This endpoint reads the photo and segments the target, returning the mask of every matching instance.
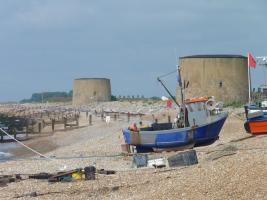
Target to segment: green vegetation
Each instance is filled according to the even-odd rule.
[[[161,98],[156,96],[154,96],[149,99],[153,100],[161,100]]]
[[[73,94],[72,90],[68,92],[47,92],[37,93],[33,93],[30,99],[25,99],[19,102],[21,102],[21,103],[38,102],[68,102],[72,100],[72,94]]]
[[[111,101],[117,101],[118,100],[116,96],[112,95],[111,96]]]
[[[71,90],[68,92],[47,92],[37,93],[33,93],[30,99],[24,99],[19,102],[21,103],[39,103],[44,102],[42,103],[49,102],[68,102],[72,101],[73,91]],[[117,100],[116,96],[112,95],[111,96],[111,101],[117,101]]]
[[[243,107],[244,104],[242,102],[238,101],[234,101],[224,104],[224,107],[228,107],[239,108]]]

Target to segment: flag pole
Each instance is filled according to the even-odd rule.
[[[248,68],[248,82],[249,96],[249,105],[251,102],[251,77],[250,73],[249,58],[249,52],[248,54],[248,58],[247,62]]]

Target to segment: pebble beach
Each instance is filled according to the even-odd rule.
[[[195,147],[199,163],[188,167],[166,168],[157,169],[151,168],[132,168],[132,156],[122,154],[121,145],[124,141],[121,130],[129,125],[128,121],[122,117],[107,124],[97,117],[93,117],[93,123],[89,126],[85,113],[81,111],[80,123],[82,127],[63,131],[56,131],[23,142],[51,159],[42,158],[19,146],[9,151],[13,156],[11,160],[0,162],[0,175],[17,174],[30,174],[43,172],[54,173],[63,169],[68,170],[94,165],[97,169],[115,170],[117,174],[111,175],[96,174],[96,180],[84,180],[65,183],[60,182],[51,184],[44,180],[37,180],[31,179],[10,183],[6,186],[0,188],[0,199],[110,199],[267,199],[267,135],[253,137],[246,133],[243,127],[244,119],[242,108],[226,108],[230,114],[221,132],[219,140],[209,146]],[[92,109],[111,109],[145,113],[144,117],[132,117],[129,123],[142,121],[147,124],[152,118],[151,113],[161,121],[166,120],[166,115],[175,116],[175,109],[165,110],[163,104],[147,104],[124,102],[113,102],[92,105]],[[164,157],[176,154],[178,152],[162,152],[148,155],[155,158]],[[26,195],[35,192],[38,196],[33,197]]]

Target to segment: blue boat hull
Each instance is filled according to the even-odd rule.
[[[123,130],[124,139],[127,144],[136,146],[137,151],[142,152],[150,151],[154,149],[167,149],[186,146],[192,144],[196,146],[208,144],[212,143],[218,139],[220,131],[228,115],[227,113],[222,113],[220,117],[216,120],[208,124],[193,128],[191,127],[175,129],[154,131],[146,131],[132,132],[128,129]]]
[[[199,127],[197,131],[195,132],[194,137],[195,146],[203,145],[208,144],[210,144],[217,140],[219,138],[219,134],[223,126],[228,115],[226,115],[226,116],[217,121],[213,123],[211,123],[205,126]]]

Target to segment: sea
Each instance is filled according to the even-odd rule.
[[[9,160],[11,158],[12,158],[13,155],[10,153],[8,152],[12,149],[14,149],[18,147],[18,144],[14,142],[10,142],[12,143],[0,143],[0,162],[3,162]]]
[[[7,142],[0,143],[0,162],[2,162],[8,160],[14,156],[10,153],[10,150],[17,148],[19,145],[18,143],[14,141],[12,142],[8,136],[4,136],[4,140],[7,140],[5,141]],[[17,139],[22,140],[24,140],[26,138],[26,134],[21,134],[17,136]],[[7,141],[8,139],[9,141],[8,143]]]

